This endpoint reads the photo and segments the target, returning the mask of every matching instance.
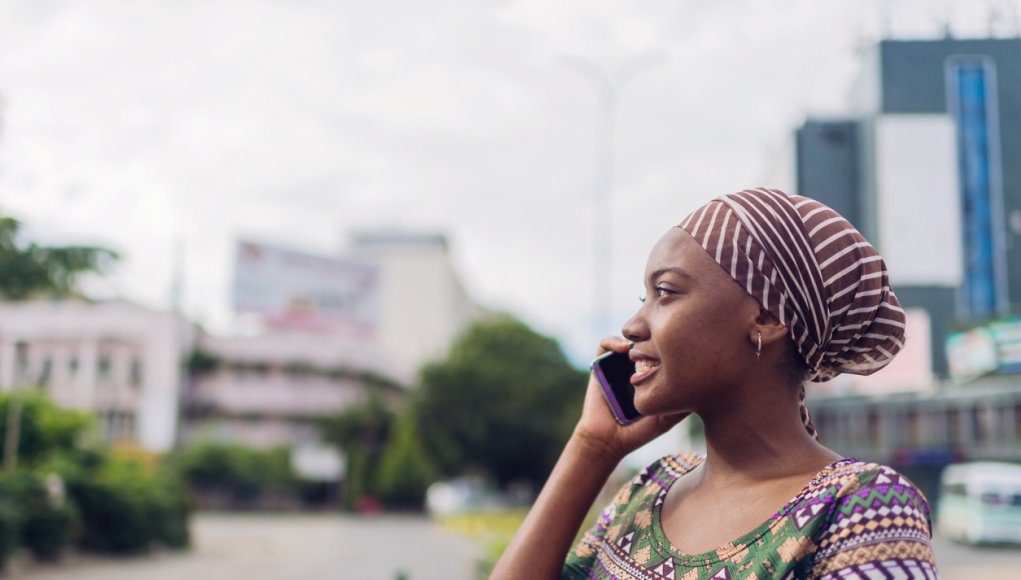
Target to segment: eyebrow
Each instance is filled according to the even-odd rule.
[[[649,280],[654,281],[663,275],[668,273],[672,273],[689,280],[694,280],[694,277],[689,274],[680,268],[673,267],[664,268],[658,269],[651,273]]]

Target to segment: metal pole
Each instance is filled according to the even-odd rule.
[[[627,85],[642,72],[666,63],[666,55],[662,51],[654,50],[639,54],[619,64],[608,73],[593,60],[573,54],[561,56],[561,63],[566,67],[582,75],[590,81],[597,97],[595,125],[596,131],[594,162],[593,205],[593,337],[597,338],[609,333],[617,333],[612,328],[612,292],[613,270],[612,250],[613,226],[612,196],[615,176],[615,141],[617,108],[620,94]]]

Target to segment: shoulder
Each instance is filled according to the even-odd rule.
[[[834,464],[809,485],[828,496],[832,503],[829,534],[838,532],[859,533],[865,529],[872,531],[890,527],[907,527],[931,538],[930,507],[923,493],[905,476],[889,466],[851,459],[845,459]]]
[[[866,503],[871,507],[902,504],[913,506],[924,511],[927,518],[929,513],[929,504],[923,493],[908,478],[891,467],[875,463],[847,459],[834,464],[825,477],[836,490],[836,495],[842,505],[852,509],[861,508],[867,513],[869,508],[863,508]]]
[[[645,486],[652,484],[668,487],[674,481],[692,470],[704,461],[704,457],[698,454],[689,452],[684,452],[663,456],[645,467],[630,481],[632,486]]]
[[[696,467],[705,459],[694,453],[678,453],[664,456],[647,465],[621,487],[611,504],[617,507],[618,511],[628,504],[633,503],[635,499],[657,494],[669,488],[676,480]]]
[[[929,504],[924,495],[908,478],[894,469],[884,465],[853,460],[844,460],[834,465],[832,469],[821,477],[832,494],[830,512],[818,543],[814,573],[822,578],[851,567],[870,566],[886,569],[918,569],[934,574],[935,563],[931,547],[931,524]]]

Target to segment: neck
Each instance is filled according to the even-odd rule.
[[[730,407],[701,414],[705,427],[707,453],[704,469],[705,480],[727,485],[735,483],[760,481],[815,472],[841,457],[816,441],[806,430],[801,420],[796,396],[786,396],[789,390],[780,385],[760,385],[754,385],[754,391],[761,395],[744,399],[745,403],[736,408]],[[763,397],[760,393],[775,393],[773,397]]]

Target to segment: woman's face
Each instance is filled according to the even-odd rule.
[[[672,413],[686,411],[703,412],[718,405],[729,405],[731,388],[748,379],[755,362],[754,323],[760,311],[760,305],[726,273],[686,231],[676,227],[669,230],[652,249],[645,272],[646,299],[638,311],[623,327],[623,335],[636,342],[631,354],[638,370],[633,378],[636,408],[645,415]]]

